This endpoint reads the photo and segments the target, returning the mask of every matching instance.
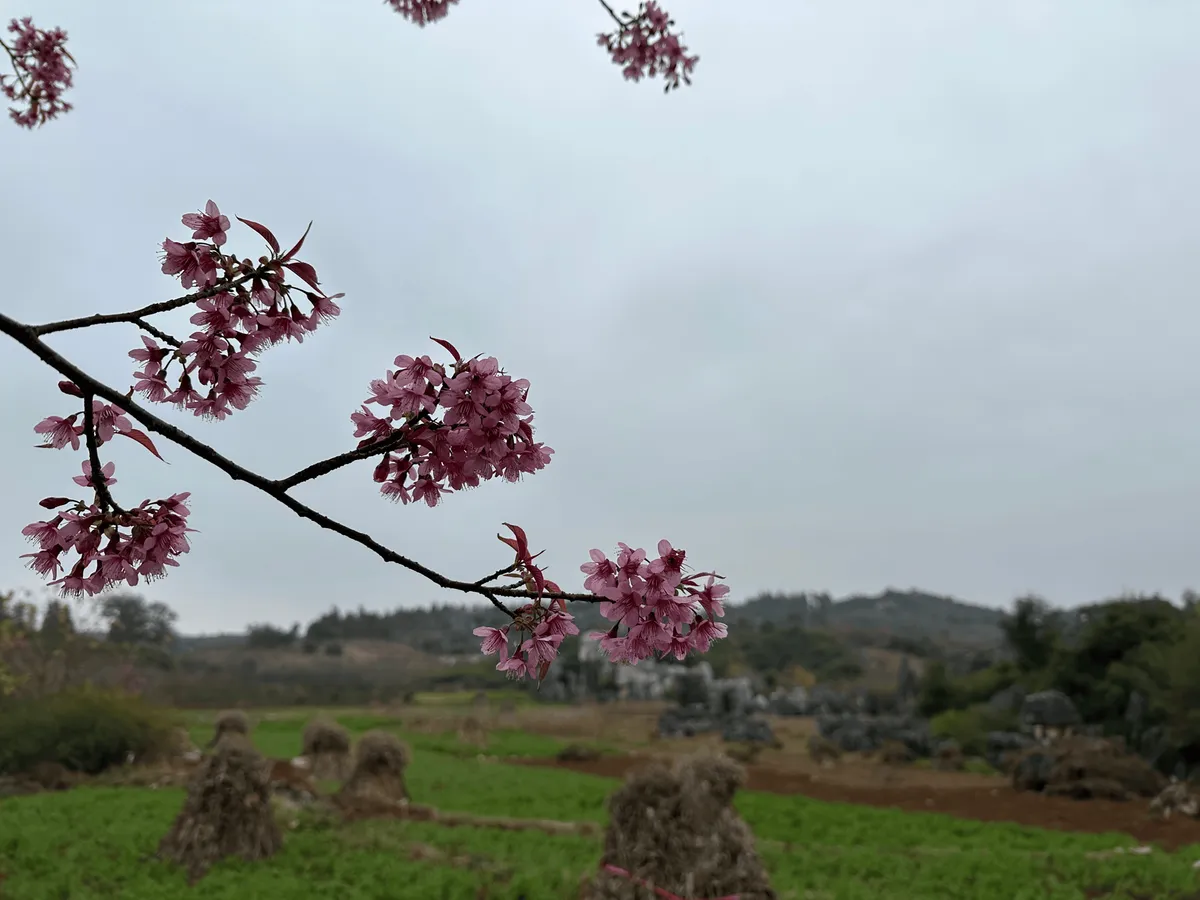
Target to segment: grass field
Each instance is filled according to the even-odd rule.
[[[576,897],[582,875],[597,866],[601,840],[382,820],[342,824],[320,817],[303,817],[287,835],[283,853],[263,864],[224,863],[190,889],[181,874],[151,857],[183,801],[182,790],[92,786],[0,801],[0,897],[4,900],[143,900],[180,898],[250,900],[409,898],[544,900]],[[754,829],[779,896],[796,900],[1174,900],[1199,897],[1200,880],[1192,866],[1200,847],[1173,854],[1115,854],[1114,847],[1134,847],[1132,839],[1116,835],[1075,835],[838,804],[824,804],[798,797],[744,792],[736,804]],[[360,712],[336,716],[354,733],[382,726],[396,731],[412,746],[415,758],[407,776],[414,799],[441,809],[511,817],[604,822],[604,799],[617,784],[611,780],[552,769],[503,764],[491,757],[550,756],[563,745],[553,738],[514,731],[492,731],[483,759],[477,748],[461,747],[454,735],[407,731],[398,720]],[[263,719],[255,729],[255,742],[270,756],[289,757],[300,752],[300,731],[309,713],[280,712]],[[188,713],[198,744],[210,737],[211,714]]]

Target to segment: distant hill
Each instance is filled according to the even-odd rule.
[[[1001,640],[999,625],[1004,612],[917,590],[903,591],[889,588],[876,595],[855,595],[836,600],[824,593],[766,594],[726,605],[726,621],[732,628],[742,624],[793,624],[840,633],[870,634],[943,645],[996,646]],[[307,639],[322,644],[334,641],[369,640],[395,642],[433,656],[478,654],[480,641],[471,632],[480,625],[502,625],[507,619],[492,607],[484,605],[445,605],[385,612],[331,610],[307,625]],[[224,634],[180,637],[175,650],[187,654],[232,650],[245,644],[246,635]],[[571,609],[582,633],[611,626],[599,616],[599,604],[573,603]]]
[[[969,604],[954,598],[912,590],[905,591],[889,588],[875,595],[853,595],[836,601],[827,594],[764,594],[728,608],[727,621],[732,625],[742,622],[783,624],[789,622],[840,632],[867,632],[941,644],[993,646],[1001,642],[1002,636],[999,626],[1004,616],[1003,610]]]

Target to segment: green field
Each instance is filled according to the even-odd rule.
[[[224,863],[190,889],[181,873],[151,858],[182,802],[182,790],[90,787],[0,801],[0,899],[47,900],[222,898],[249,900],[408,898],[546,900],[576,897],[581,876],[595,867],[600,855],[600,839],[386,821],[339,824],[322,817],[301,818],[280,855],[264,864]],[[1092,856],[1134,842],[1120,835],[1077,835],[812,801],[745,791],[737,804],[755,831],[779,896],[796,900],[1066,900],[1180,900],[1199,896],[1200,880],[1193,868],[1200,846],[1171,854]],[[337,716],[353,733],[380,726],[396,730],[415,751],[408,781],[415,800],[443,809],[512,817],[604,822],[604,800],[617,782],[573,773],[480,760],[477,750],[460,747],[453,735],[408,734],[396,720],[358,714]],[[298,755],[304,716],[285,714],[263,720],[255,729],[255,742],[270,756]],[[561,747],[560,742],[533,734],[493,731],[486,753],[493,756],[547,756]],[[198,744],[209,739],[211,714],[188,714]],[[431,847],[446,855],[431,859]]]

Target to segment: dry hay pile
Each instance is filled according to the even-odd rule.
[[[66,790],[72,786],[74,780],[72,774],[61,763],[50,761],[43,761],[35,764],[29,769],[25,776],[26,780],[40,789],[47,791],[57,791]]]
[[[742,900],[775,900],[776,895],[756,851],[753,834],[730,805],[745,776],[743,768],[725,756],[702,755],[681,759],[672,769],[660,763],[633,774],[609,800],[610,819],[600,871],[583,888],[580,900],[657,900],[670,894],[685,898],[715,898],[736,895]]]
[[[807,745],[808,755],[813,761],[823,765],[831,765],[842,756],[841,748],[832,741],[818,734],[813,734],[808,738]]]
[[[965,758],[959,745],[953,741],[948,741],[938,746],[933,757],[933,765],[935,769],[943,771],[962,771],[965,767]]]
[[[158,856],[186,868],[190,882],[196,882],[216,861],[235,856],[251,861],[272,857],[282,847],[282,837],[271,808],[268,770],[262,757],[244,736],[227,734],[218,743],[215,750],[189,784],[185,803],[170,830],[159,845]]]
[[[314,719],[305,726],[302,739],[303,743],[302,756],[308,760],[313,778],[321,780],[343,781],[349,777],[352,766],[350,737],[346,729],[338,723],[323,719]]]
[[[239,735],[243,737],[248,737],[250,730],[249,720],[245,713],[240,710],[229,710],[219,714],[215,722],[215,730],[213,738],[206,747],[210,749],[214,747],[227,735]]]
[[[1122,741],[1071,735],[1047,746],[1036,746],[1021,752],[1016,759],[1012,774],[1014,788],[1018,790],[1041,791],[1049,795],[1086,799],[1129,800],[1132,796],[1155,797],[1163,788],[1167,780],[1143,759],[1127,750]]]
[[[460,724],[457,737],[460,743],[466,744],[477,747],[486,747],[488,739],[487,731],[479,720],[472,716],[464,719]]]
[[[201,756],[200,750],[194,744],[187,730],[181,727],[174,727],[167,732],[162,741],[141,756],[135,759],[134,763],[145,766],[168,766],[176,764],[186,765],[198,762]],[[213,743],[218,740],[221,732],[218,728],[217,736],[214,737]]]
[[[516,724],[517,716],[517,709],[515,701],[509,698],[502,701],[499,707],[499,721],[506,727],[512,727]]]
[[[1200,818],[1200,798],[1191,792],[1188,784],[1172,778],[1170,782],[1150,803],[1150,812],[1165,820],[1170,818],[1174,813],[1193,818]]]
[[[357,744],[353,771],[336,796],[335,801],[346,810],[361,811],[377,808],[390,809],[408,804],[409,796],[404,779],[404,771],[410,759],[408,749],[391,733],[375,729],[363,735]]]
[[[878,760],[885,765],[904,765],[912,762],[915,757],[907,745],[899,741],[889,740],[882,743],[878,751]]]
[[[292,807],[309,805],[318,799],[318,791],[310,770],[311,763],[308,758],[303,756],[290,760],[273,759],[263,760],[272,797],[286,807]]]

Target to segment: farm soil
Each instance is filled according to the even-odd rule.
[[[1150,817],[1147,801],[1075,800],[1014,791],[1005,778],[909,769],[885,771],[885,767],[857,768],[841,772],[834,769],[814,773],[795,771],[763,765],[749,765],[747,789],[786,795],[801,795],[815,800],[947,814],[961,818],[991,822],[1009,822],[1046,829],[1098,833],[1116,832],[1132,836],[1140,842],[1171,850],[1187,844],[1200,844],[1200,821],[1175,816],[1166,822]],[[633,754],[620,756],[608,756],[592,761],[561,761],[554,759],[508,760],[513,763],[565,769],[581,773],[620,778],[650,762],[650,755]]]

